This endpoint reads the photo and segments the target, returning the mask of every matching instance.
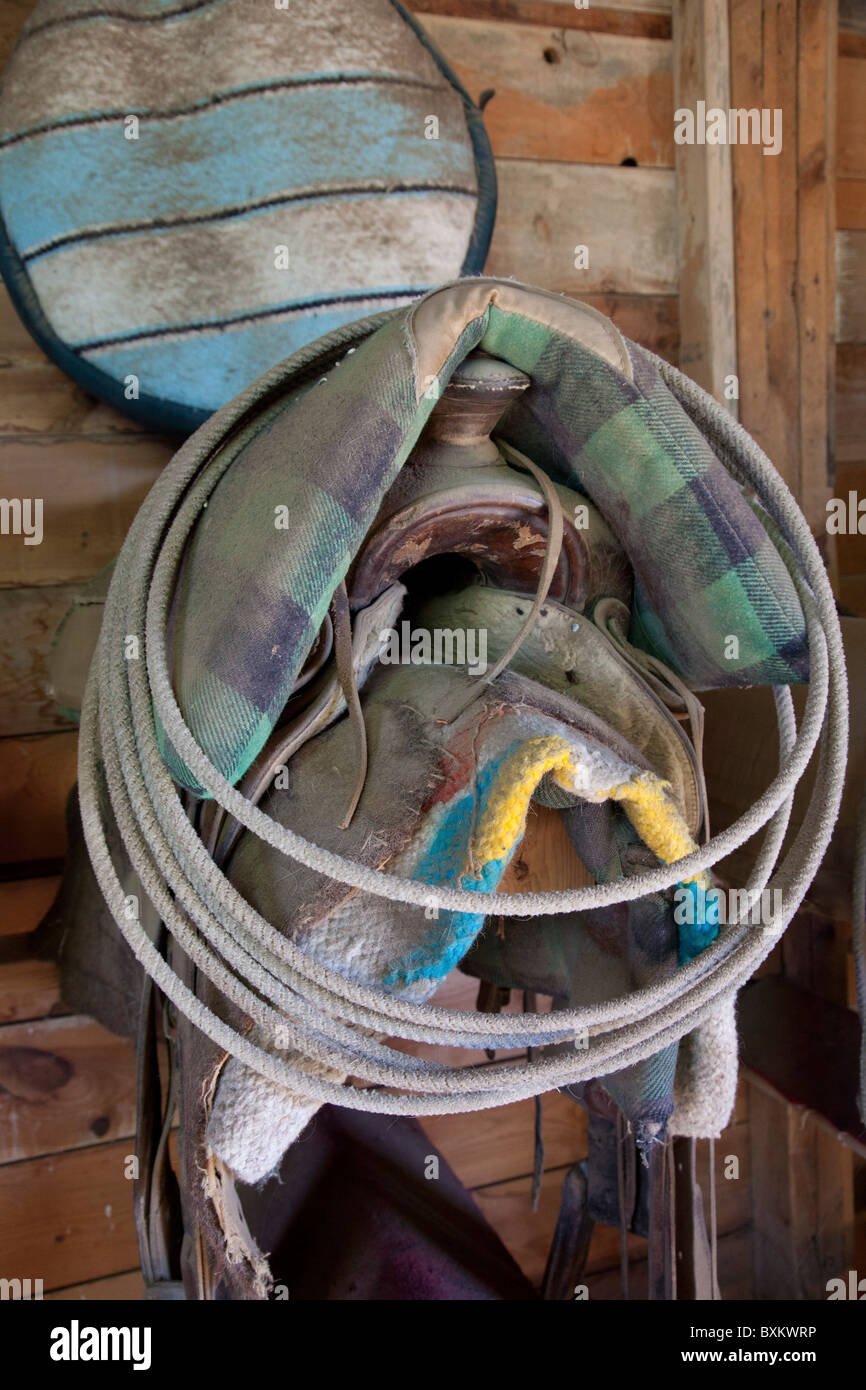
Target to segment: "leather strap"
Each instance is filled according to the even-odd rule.
[[[368,750],[366,728],[354,671],[351,622],[348,596],[345,582],[341,581],[334,593],[332,604],[334,631],[334,648],[338,681],[346,703],[357,752],[358,768],[356,782],[349,804],[343,818],[339,823],[340,830],[348,828],[362,794],[366,779],[368,763]]]
[[[697,1179],[696,1162],[696,1142],[694,1138],[681,1137],[674,1139],[672,1145],[675,1176],[676,1250],[677,1285],[676,1296],[678,1300],[713,1301],[719,1297],[711,1250],[705,1222],[702,1191]]]
[[[672,1145],[669,1139],[662,1144],[653,1144],[649,1150],[649,1226],[648,1249],[648,1300],[667,1301],[676,1297],[676,1279],[678,1271],[674,1258]]]
[[[136,1140],[137,1175],[134,1181],[133,1208],[147,1298],[177,1298],[183,1296],[167,1287],[179,1284],[179,1257],[182,1235],[179,1188],[168,1158],[168,1141],[176,1104],[176,1071],[172,1055],[173,1049],[169,1047],[169,1075],[164,1104],[159,1069],[157,1021],[161,1010],[159,993],[150,978],[145,975],[142,991],[138,1033]]]
[[[589,1214],[588,1203],[587,1164],[585,1160],[577,1163],[566,1173],[562,1186],[560,1208],[541,1287],[542,1299],[550,1301],[572,1300],[585,1267],[591,1239],[595,1224]]]

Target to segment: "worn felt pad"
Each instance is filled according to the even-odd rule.
[[[492,230],[496,179],[480,114],[413,18],[394,0],[321,0],[278,7],[270,0],[118,0],[106,9],[84,0],[41,0],[29,17],[4,76],[0,105],[0,268],[24,321],[49,355],[88,389],[154,428],[188,432],[272,365],[319,336],[388,306],[405,303],[445,277],[481,270]]]

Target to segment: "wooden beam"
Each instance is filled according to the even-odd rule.
[[[815,531],[824,533],[827,501],[834,470],[835,388],[835,259],[833,249],[836,217],[835,196],[837,76],[837,16],[835,0],[800,0],[798,40],[798,249],[796,286],[800,353],[799,392],[799,421],[801,448],[800,490],[798,500]]]
[[[866,35],[866,12],[862,4],[862,0],[839,0],[839,28],[843,30]]]
[[[130,1138],[0,1167],[0,1248],[3,1252],[4,1270],[21,1277],[42,1278],[47,1291],[128,1271],[139,1263],[133,1216],[132,1190],[127,1161],[134,1148]]]
[[[731,153],[729,144],[677,144],[675,162],[677,187],[680,320],[680,367],[698,383],[736,414],[736,397],[725,396],[726,381],[737,374],[734,304],[734,258]],[[674,108],[698,112],[698,102],[705,102],[705,109],[728,110],[730,92],[727,0],[675,0],[673,11],[674,57]]]
[[[499,209],[485,274],[519,277],[522,281],[581,299],[588,294],[613,293],[640,295],[668,295],[676,292],[677,282],[674,177],[673,170],[498,159]],[[587,246],[590,262],[575,269],[575,246]]]
[[[468,19],[506,21],[544,25],[561,29],[583,30],[657,39],[669,39],[671,31],[670,18],[661,5],[651,6],[640,3],[633,6],[590,4],[580,9],[570,0],[410,0],[410,8],[422,17],[431,14],[448,15]]]
[[[426,14],[423,25],[474,99],[492,89],[496,94],[484,108],[484,120],[495,156],[620,165],[626,158],[641,166],[673,168],[671,43],[521,23],[490,22]]]
[[[866,56],[860,55],[841,54],[838,58],[837,75],[838,97],[836,116],[836,151],[837,173],[840,178],[853,179],[866,179],[866,142],[863,137],[866,124]]]
[[[866,343],[866,229],[836,231],[835,239],[835,260],[838,285],[836,301],[836,340],[840,343]]]
[[[856,344],[840,344],[836,351],[836,432],[836,465],[863,463],[866,458],[866,343]],[[837,495],[844,495],[840,469],[837,478]]]
[[[737,340],[740,386],[740,419],[769,455],[796,496],[816,534],[824,532],[831,477],[834,352],[833,313],[835,268],[832,251],[835,220],[836,0],[731,0],[731,107],[782,112],[781,152],[766,156],[760,144],[737,144],[733,152]]]

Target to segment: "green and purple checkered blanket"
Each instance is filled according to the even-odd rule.
[[[481,348],[529,374],[533,385],[504,418],[500,433],[561,481],[585,493],[598,507],[632,559],[636,583],[631,641],[673,666],[694,688],[803,682],[809,673],[802,607],[782,558],[742,490],[663,382],[652,357],[584,306],[503,280],[469,279],[444,287],[335,345],[297,356],[248,389],[241,426],[220,433],[221,411],[184,449],[199,448],[207,431],[213,439],[195,485],[215,480],[182,559],[172,614],[173,677],[180,708],[199,743],[229,781],[242,776],[276,723],[333,595],[454,368],[473,348]],[[170,745],[163,751],[177,781],[200,791]]]

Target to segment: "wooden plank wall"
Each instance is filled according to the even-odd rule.
[[[838,98],[836,144],[837,169],[835,233],[836,303],[835,496],[846,498],[851,490],[866,499],[866,137],[866,7],[852,4],[840,9],[841,24],[838,51]],[[866,616],[866,519],[861,534],[847,534],[837,539],[839,599],[848,611]]]
[[[866,193],[863,136],[866,125],[866,46],[854,5],[837,6],[834,1],[730,0],[732,106],[783,109],[783,143],[780,155],[765,159],[755,147],[735,147],[733,163],[737,278],[737,323],[742,422],[766,449],[797,497],[824,549],[840,601],[850,612],[866,614],[866,536],[823,536],[828,498],[856,489],[866,496],[864,306],[866,302]],[[787,1103],[778,1092],[757,1083],[749,1087],[752,1168],[754,1290],[756,1299],[825,1297],[826,1281],[863,1256],[863,1161],[829,1134],[815,1115]],[[802,910],[762,971],[778,974],[821,999],[853,1007],[850,923]]]
[[[832,339],[834,111],[836,24],[834,0],[778,4],[731,0],[732,106],[782,111],[781,149],[769,157],[759,144],[739,145],[733,148],[734,205],[737,246],[737,310],[741,421],[772,459],[800,503],[816,535],[824,533],[826,499],[830,494],[833,349]]]
[[[54,967],[28,958],[25,939],[50,901],[64,848],[63,803],[74,778],[75,734],[52,707],[46,688],[45,655],[52,631],[78,586],[112,557],[138,503],[173,451],[171,442],[144,433],[76,387],[44,359],[0,294],[0,462],[7,494],[45,497],[46,542],[38,548],[2,541],[0,557],[0,815],[4,828],[0,858],[0,1130],[0,1272],[41,1278],[56,1297],[140,1297],[129,1188],[122,1169],[132,1133],[133,1061],[131,1048],[60,1006]],[[577,9],[570,0],[415,0],[414,9],[474,96],[495,89],[484,114],[496,155],[501,204],[487,270],[573,294],[608,312],[624,332],[675,362],[679,353],[679,240],[673,134],[673,62],[670,3],[641,0]],[[531,1106],[428,1122],[428,1130],[532,1279],[540,1278],[564,1172],[587,1148],[582,1112],[557,1095],[545,1102],[546,1169],[539,1211],[528,1208],[533,1139]],[[863,321],[855,286],[866,260],[863,148],[843,113],[838,143],[838,324],[836,420],[839,469],[866,469],[861,444],[866,395]],[[732,1125],[715,1149],[720,1167],[736,1156],[739,1177],[719,1181],[723,1292],[749,1297],[751,1276],[748,1096],[741,1093]],[[856,35],[845,33],[839,55],[840,113],[863,109],[863,55]],[[520,872],[541,887],[560,873],[555,833],[539,817]],[[618,1297],[616,1233],[599,1231],[589,1256],[593,1297]],[[5,59],[31,0],[8,0],[0,20],[0,57]],[[866,564],[841,551],[840,563],[849,596],[866,580]],[[449,1003],[469,1006],[475,987],[457,976],[444,986]],[[588,265],[576,268],[577,246],[588,248]],[[638,1266],[645,1251],[635,1239],[630,1253]]]

